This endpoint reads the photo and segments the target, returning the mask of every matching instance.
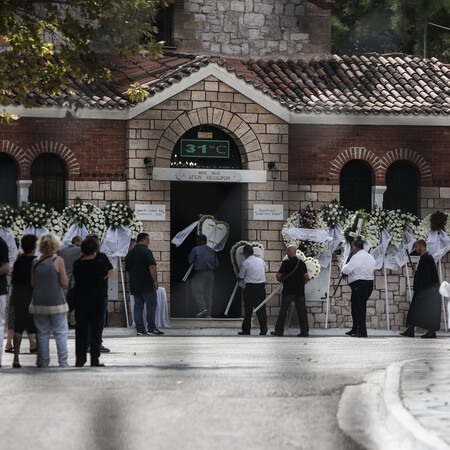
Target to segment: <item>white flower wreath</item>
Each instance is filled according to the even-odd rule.
[[[321,269],[320,266],[319,262],[316,258],[306,257],[305,255],[302,251],[298,250],[297,249],[296,254],[297,258],[303,260],[306,266],[309,278],[309,282],[315,279],[319,274]],[[288,259],[287,254],[283,259],[283,260],[287,260]]]
[[[90,234],[96,234],[101,241],[106,230],[106,227],[104,215],[101,209],[90,203],[85,203],[80,198],[76,198],[74,204],[65,208],[62,213],[63,218],[67,221],[68,227],[77,223],[80,227],[84,225]]]
[[[231,264],[232,262],[233,269],[236,275],[238,275],[240,269],[237,263],[236,257],[236,253],[239,247],[243,246],[244,245],[249,245],[253,247],[257,247],[262,250],[263,256],[264,254],[264,247],[261,243],[257,242],[250,242],[242,240],[234,244],[230,250]]]
[[[30,227],[39,228],[46,227],[48,221],[52,215],[54,210],[48,207],[44,204],[33,203],[31,202],[26,202],[20,207],[19,213],[25,224],[25,227]]]
[[[122,203],[112,203],[103,208],[106,227],[111,226],[113,230],[122,225],[130,229],[132,239],[136,240],[138,234],[142,232],[142,223],[137,217],[134,210],[128,206]]]
[[[202,215],[197,226],[197,233],[198,235],[203,234],[202,227],[204,222],[208,219],[213,221],[217,225],[221,224],[225,226],[227,231],[223,238],[219,241],[221,242],[216,242],[216,244],[214,248],[220,248],[221,245],[228,239],[229,231],[229,224],[226,222],[221,221],[217,220],[214,216],[210,215]]]
[[[49,231],[60,239],[64,238],[64,235],[67,230],[68,226],[66,218],[58,212],[53,210],[45,226]]]

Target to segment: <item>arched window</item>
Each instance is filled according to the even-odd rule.
[[[417,170],[414,165],[407,161],[403,160],[399,160],[390,165],[386,173],[386,184],[387,188],[384,194],[383,201],[383,207],[386,209],[400,209],[411,213],[417,215],[418,211],[418,192],[419,178]]]
[[[0,204],[7,204],[16,208],[17,204],[17,187],[18,171],[17,167],[13,158],[5,153],[0,153]]]
[[[31,176],[32,182],[29,194],[29,201],[34,202],[43,203],[54,208],[58,211],[62,211],[65,206],[65,187],[66,171],[64,166],[60,159],[56,156],[51,154],[42,154],[35,159],[31,166]]]
[[[346,208],[350,210],[356,210],[363,209],[370,213],[371,209],[372,183],[372,175],[368,166],[362,160],[352,160],[345,164],[342,169],[340,175],[340,203]]]

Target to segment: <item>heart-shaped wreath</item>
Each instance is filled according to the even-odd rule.
[[[241,265],[245,258],[243,253],[243,249],[245,245],[249,245],[253,247],[254,255],[258,257],[264,258],[264,249],[263,245],[257,242],[239,241],[234,244],[230,251],[231,260],[234,271],[237,276],[240,270]]]
[[[207,215],[203,215],[200,220],[197,226],[197,234],[204,234],[207,238],[207,245],[212,248],[215,249],[219,248],[227,239],[229,234],[229,227],[228,223],[221,221],[216,220],[213,216]]]

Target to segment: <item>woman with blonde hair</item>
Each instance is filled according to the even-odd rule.
[[[66,273],[63,259],[54,254],[62,247],[61,241],[52,234],[44,234],[38,242],[38,249],[41,255],[38,259],[34,261],[31,277],[31,281],[33,288],[33,295],[30,307],[30,313],[34,315],[34,320],[37,331],[38,355],[37,367],[46,367],[50,364],[49,340],[52,331],[56,342],[59,366],[67,367],[68,352],[67,347],[67,333],[68,329],[67,316],[68,306],[65,299],[63,288],[67,288],[69,282]]]

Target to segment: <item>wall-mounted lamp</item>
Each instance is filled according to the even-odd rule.
[[[146,167],[148,175],[150,175],[151,176],[153,172],[153,163],[151,158],[149,157],[145,157],[144,159],[144,163]]]
[[[271,173],[272,174],[272,178],[274,181],[277,177],[278,169],[276,166],[275,162],[269,162],[268,165],[268,169]]]

